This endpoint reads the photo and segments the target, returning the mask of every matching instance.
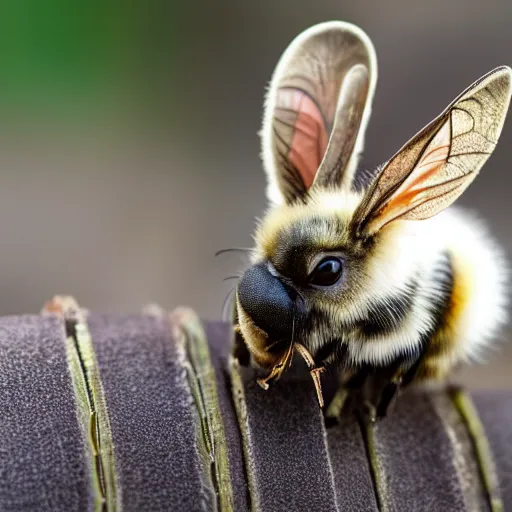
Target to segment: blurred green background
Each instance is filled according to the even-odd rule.
[[[281,52],[300,31],[317,22],[340,18],[360,25],[374,41],[379,59],[379,79],[363,164],[370,169],[388,158],[415,132],[434,117],[465,87],[498,64],[512,65],[512,3],[508,0],[469,0],[410,2],[403,0],[376,1],[290,0],[247,2],[231,0],[190,2],[94,0],[90,2],[5,0],[0,5],[0,166],[1,314],[35,312],[55,293],[71,293],[92,310],[137,312],[147,302],[157,302],[170,309],[179,304],[192,305],[206,318],[220,318],[223,301],[234,283],[221,281],[243,268],[244,261],[237,255],[214,258],[216,249],[250,245],[254,220],[265,208],[264,178],[259,159],[259,131],[264,90]],[[512,122],[508,120],[499,145],[480,177],[460,202],[480,211],[511,255],[512,251],[511,202]],[[512,385],[509,369],[512,351],[505,347],[505,358],[490,354],[493,364],[464,374],[475,385]]]

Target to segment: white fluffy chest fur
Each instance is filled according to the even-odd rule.
[[[500,249],[489,236],[484,225],[468,213],[452,208],[429,220],[398,222],[380,241],[367,268],[367,279],[357,297],[342,313],[325,311],[332,316],[330,325],[319,326],[311,332],[307,345],[316,353],[328,339],[339,336],[340,344],[346,344],[348,360],[355,365],[366,363],[379,366],[388,364],[397,358],[416,354],[438,322],[440,304],[454,302],[443,314],[450,316],[450,338],[444,351],[446,362],[450,366],[458,362],[481,358],[483,350],[506,320],[506,265]],[[388,311],[396,325],[370,336],[360,329],[346,328],[347,324],[355,324],[369,317],[376,308],[376,304]],[[407,311],[392,312],[398,296],[405,296],[407,300]],[[447,282],[451,288],[447,293]]]

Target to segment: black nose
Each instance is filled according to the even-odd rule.
[[[272,341],[285,340],[290,340],[293,328],[294,316],[296,316],[296,294],[293,289],[283,283],[269,271],[265,263],[260,263],[248,269],[244,274],[239,282],[237,290],[240,304],[256,326],[264,331]]]

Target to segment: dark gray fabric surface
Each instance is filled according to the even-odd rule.
[[[496,492],[491,492],[484,479],[481,470],[481,464],[476,449],[475,439],[464,415],[457,405],[460,399],[472,403],[467,393],[455,386],[436,391],[432,390],[429,397],[449,439],[450,443],[453,463],[458,480],[460,490],[464,498],[466,511],[474,512],[494,512],[500,508],[491,508],[491,493],[496,499],[496,503],[501,501],[498,485],[494,486]]]
[[[399,398],[387,418],[377,423],[373,428],[375,452],[378,458],[378,469],[381,473],[384,485],[381,490],[382,504],[387,506],[389,510],[398,512],[447,511],[453,512],[465,510],[464,497],[462,493],[453,459],[453,453],[450,441],[441,421],[436,412],[428,395],[410,389]]]
[[[429,511],[488,510],[489,496],[475,445],[474,425],[483,425],[500,486],[495,504],[502,498],[505,510],[512,510],[512,394],[508,392],[474,392],[472,396],[478,415],[472,429],[455,405],[452,393],[410,390],[402,394],[385,419],[369,429],[346,411],[337,424],[326,426],[317,404],[313,385],[303,362],[297,358],[292,369],[267,392],[258,387],[255,370],[229,365],[231,330],[227,324],[206,323],[211,359],[215,372],[218,400],[228,444],[228,453],[235,510],[292,511],[376,511],[378,499],[383,511]],[[213,462],[199,456],[197,404],[191,396],[189,363],[185,349],[174,338],[166,317],[94,315],[87,317],[111,424],[120,501],[125,511],[184,511],[215,510],[218,501],[204,473],[212,474]],[[79,511],[92,509],[91,468],[87,467],[86,448],[77,420],[76,404],[66,355],[63,322],[54,316],[0,317],[0,511]]]
[[[294,511],[309,511],[324,512],[338,510],[334,485],[334,479],[328,453],[325,427],[311,380],[298,377],[291,373],[280,380],[276,386],[265,392],[257,383],[255,372],[249,368],[238,368],[243,384],[244,403],[246,418],[241,418],[239,413],[239,420],[246,421],[247,436],[246,461],[249,482],[251,486],[251,499],[254,509],[271,512]]]
[[[250,509],[249,490],[246,479],[242,447],[242,441],[231,394],[231,387],[229,381],[229,375],[227,371],[229,352],[230,347],[228,341],[231,335],[231,328],[226,324],[207,322],[204,327],[211,347],[211,357],[216,376],[218,397],[223,419],[228,447],[228,452],[234,501],[234,511],[240,512]]]
[[[1,512],[20,511],[79,511],[92,510],[92,494],[90,490],[90,469],[86,464],[83,440],[76,413],[74,393],[68,368],[65,347],[65,336],[63,323],[55,317],[22,316],[0,318],[0,508]]]
[[[471,393],[472,398],[484,428],[494,460],[495,468],[497,473],[502,500],[506,511],[512,511],[512,393],[503,391],[476,391]]]
[[[119,491],[124,511],[196,511],[211,509],[213,499],[211,489],[204,489],[196,439],[196,425],[193,413],[192,401],[185,371],[178,361],[177,351],[166,319],[138,316],[111,316],[94,314],[89,317],[88,322],[99,366],[111,423]]]
[[[327,429],[329,450],[334,476],[339,511],[377,511],[378,509],[374,488],[365,446],[361,431],[353,415],[344,415],[340,419],[338,424],[331,426]]]

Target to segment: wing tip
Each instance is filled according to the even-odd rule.
[[[504,118],[508,110],[512,93],[512,69],[508,66],[504,65],[495,68],[484,75],[476,81],[463,92],[448,108],[449,109],[458,102],[466,99],[472,96],[482,89],[489,89],[497,93],[495,100],[500,106],[500,110],[502,110]]]
[[[508,66],[504,65],[497,68],[491,72],[493,75],[493,80],[497,85],[500,89],[504,91],[503,98],[503,123],[505,118],[508,111],[512,94],[512,69]]]
[[[500,86],[504,87],[511,88],[512,80],[512,69],[506,65],[502,65],[492,70],[482,77],[481,81],[488,79],[494,82],[501,82]]]
[[[512,70],[509,66],[505,65],[502,65],[497,67],[490,73],[500,73],[505,74],[509,76],[512,76]]]

